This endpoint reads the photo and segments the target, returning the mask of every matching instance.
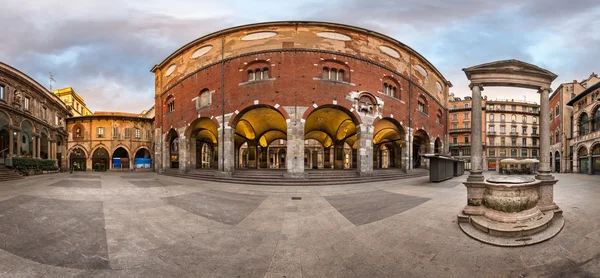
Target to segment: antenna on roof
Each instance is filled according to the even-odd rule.
[[[49,90],[52,91],[52,83],[53,81],[56,82],[53,78],[53,75],[50,71],[49,73],[50,81],[50,85]]]

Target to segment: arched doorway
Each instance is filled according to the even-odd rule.
[[[287,147],[287,140],[282,139],[278,139],[273,141],[268,147],[268,168],[277,169],[286,169]]]
[[[424,130],[420,129],[414,133],[413,138],[413,168],[427,168],[422,158],[424,154],[428,153],[429,149],[430,140],[428,134]]]
[[[76,148],[71,151],[71,152],[69,156],[70,166],[71,170],[76,171],[85,171],[86,169],[86,165],[87,157],[85,152],[80,148]]]
[[[375,168],[402,168],[402,161],[405,133],[404,128],[395,120],[391,118],[384,118],[375,123],[373,136],[374,152],[374,164]]]
[[[170,168],[175,168],[175,169],[179,168],[179,137],[177,132],[173,129],[171,129],[168,133],[166,138],[168,143],[169,153],[168,151],[169,158]]]
[[[342,169],[351,168],[355,168],[357,159],[356,151],[358,143],[358,139],[356,127],[359,123],[355,116],[344,107],[336,105],[324,105],[315,109],[307,116],[304,127],[305,149],[310,146],[306,145],[306,140],[311,139],[318,141],[324,148],[323,160],[324,168]]]
[[[189,146],[192,168],[217,168],[218,164],[218,128],[216,123],[209,118],[202,117],[197,119],[190,125],[188,137],[189,138]]]
[[[152,167],[152,163],[151,154],[149,150],[144,147],[138,150],[135,154],[134,159],[134,168],[137,169],[149,169]]]
[[[555,154],[555,171],[556,173],[560,173],[561,170],[560,169],[561,165],[560,167],[560,152],[556,151]]]
[[[113,152],[112,157],[112,168],[115,169],[129,169],[130,167],[130,157],[129,153],[126,149],[122,147],[119,147]]]
[[[47,159],[49,158],[48,147],[49,141],[48,132],[44,127],[41,131],[40,141],[40,151],[39,158],[43,159]]]
[[[587,174],[589,170],[590,165],[589,164],[588,154],[588,150],[583,146],[578,149],[577,155],[579,168],[579,173]]]
[[[20,146],[18,155],[24,156],[35,157],[34,153],[33,142],[33,127],[29,121],[26,120],[21,123],[21,138],[19,138],[19,144]]]
[[[104,148],[103,147],[99,147],[93,152],[92,157],[92,169],[95,171],[105,171],[109,169],[109,155],[108,151]]]
[[[268,146],[276,140],[287,139],[287,125],[285,117],[279,111],[273,107],[265,105],[254,105],[245,109],[234,119],[233,126],[235,131],[234,140],[236,152],[236,161],[243,161],[243,159],[239,159],[240,155],[247,151],[247,161],[236,165],[239,168],[246,166],[251,169],[268,168]]]
[[[441,142],[438,136],[434,142],[434,152],[435,154],[439,154],[441,151]]]
[[[592,158],[593,170],[592,168],[593,174],[598,175],[600,174],[600,144],[597,144],[593,146],[592,151]]]
[[[552,160],[553,155],[551,151],[549,154],[549,163],[550,169],[552,169],[553,163],[553,158]]]
[[[10,137],[8,136],[11,136],[9,127],[10,125],[10,119],[7,114],[3,113],[5,112],[0,111],[0,158],[1,162],[0,164],[4,164],[4,158],[8,157],[8,155],[10,152]]]
[[[62,169],[62,152],[63,140],[62,136],[58,135],[56,137],[56,156],[57,164],[59,169]]]
[[[324,148],[322,144],[318,141],[314,139],[307,139],[304,141],[305,159],[305,169],[323,169],[324,167],[323,158],[324,160]]]

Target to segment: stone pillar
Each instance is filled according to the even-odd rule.
[[[222,124],[218,131],[218,145],[219,155],[218,168],[221,173],[218,175],[226,176],[230,176],[234,170],[235,164],[235,151],[234,132],[233,128],[228,125],[225,125],[224,130]],[[224,136],[221,135],[224,134]]]
[[[471,149],[471,170],[469,175],[468,180],[475,182],[484,180],[482,173],[483,169],[482,164],[483,161],[482,156],[483,156],[482,149],[482,120],[481,93],[482,89],[483,91],[483,86],[479,84],[475,84],[471,83],[469,87],[471,88],[472,92],[472,117],[471,122],[472,130],[471,134],[472,138]]]
[[[540,146],[540,160],[539,173],[535,178],[542,180],[550,180],[554,179],[550,172],[550,137],[547,135],[550,134],[550,119],[549,94],[550,88],[540,87],[539,94],[540,92],[540,109],[539,130],[540,138],[539,136]]]
[[[190,162],[189,155],[190,157],[189,150],[189,144],[188,139],[183,131],[179,137],[179,171],[180,173],[184,173],[188,171],[189,169]]]
[[[14,131],[11,129],[9,129],[9,157],[13,157],[14,151],[14,146],[13,148],[14,142]]]
[[[38,149],[37,138],[34,136],[32,136],[31,140],[32,142],[30,151],[32,155],[33,158],[37,158],[37,154],[36,152]]]
[[[13,154],[17,156],[21,155],[21,136],[21,131],[16,131],[16,142],[13,143],[17,144],[14,146],[16,147]]]
[[[287,120],[287,153],[286,164],[287,172],[284,176],[291,178],[302,178],[306,176],[306,174],[304,171],[304,121],[296,119],[297,120]]]
[[[592,165],[593,161],[592,151],[590,148],[588,155],[588,165],[589,165],[588,169],[588,173],[589,175],[593,175],[593,163]]]
[[[47,159],[52,159],[51,156],[51,152],[52,148],[51,144],[52,144],[50,140],[48,138],[47,143]]]
[[[407,128],[404,140],[402,147],[402,165],[405,172],[408,173],[412,168],[412,144],[411,139],[412,141],[411,133],[412,135],[412,130],[411,128]]]
[[[364,123],[356,126],[358,139],[358,146],[357,150],[358,154],[357,163],[357,167],[359,175],[363,176],[367,176],[373,174],[373,136],[374,128],[372,125]]]

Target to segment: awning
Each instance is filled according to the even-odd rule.
[[[499,162],[502,164],[528,164],[539,163],[539,160],[535,159],[527,159],[519,160],[511,158],[505,158],[507,159],[503,159]]]

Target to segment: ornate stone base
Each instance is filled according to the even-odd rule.
[[[564,226],[564,219],[562,215],[562,211],[558,210],[553,212],[546,212],[538,219],[522,223],[506,223],[491,221],[482,216],[469,216],[462,214],[458,216],[459,220],[459,226],[464,233],[473,238],[482,242],[498,246],[526,246],[542,242],[551,238],[558,234]]]
[[[561,210],[553,202],[553,186],[557,181],[553,179],[539,180],[523,177],[496,176],[486,181],[478,181],[468,180],[464,183],[467,189],[468,204],[458,216],[459,226],[466,234],[482,242],[500,246],[523,246],[538,243],[548,239],[559,233],[564,225],[564,221]]]

